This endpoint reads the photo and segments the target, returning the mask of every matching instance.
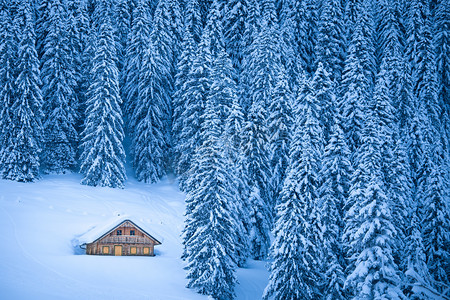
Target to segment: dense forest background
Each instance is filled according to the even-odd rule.
[[[187,205],[183,236],[188,286],[215,299],[233,299],[236,281],[235,270],[250,258],[260,260],[271,258],[271,275],[264,299],[449,299],[450,265],[449,158],[450,110],[450,3],[446,0],[38,0],[0,0],[0,177],[29,183],[38,179],[41,173],[62,173],[73,171],[83,173],[82,184],[124,188],[126,152],[139,180],[154,184],[167,174],[177,174]]]

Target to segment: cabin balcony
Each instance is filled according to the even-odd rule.
[[[143,237],[133,236],[122,235],[120,236],[113,236],[105,237],[102,241],[102,243],[119,243],[138,244],[150,244],[150,242],[148,238]]]

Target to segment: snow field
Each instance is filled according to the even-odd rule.
[[[179,191],[176,184],[166,179],[158,184],[148,185],[129,179],[124,190],[107,188],[91,187],[80,185],[81,175],[47,175],[37,183],[29,184],[0,180],[0,234],[3,238],[0,254],[0,290],[2,299],[164,299],[208,299],[186,288],[184,262],[180,258],[182,250],[180,234],[183,227],[184,201],[184,194]],[[77,238],[95,226],[102,226],[118,215],[125,216],[147,226],[150,232],[162,241],[162,245],[155,247],[155,257],[132,257],[92,256],[84,255],[84,251],[73,245]],[[236,288],[237,299],[260,299],[268,280],[268,273],[263,262],[250,261],[247,268],[236,271],[240,283]]]

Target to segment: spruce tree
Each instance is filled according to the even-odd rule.
[[[241,144],[241,136],[244,124],[244,116],[239,101],[239,97],[234,97],[230,112],[225,122],[225,129],[224,133],[225,139],[225,148],[226,156],[229,160],[230,168],[230,172],[232,173],[235,183],[233,184],[235,188],[235,206],[237,223],[240,227],[236,230],[237,234],[236,253],[237,251],[237,263],[239,267],[245,266],[246,260],[250,257],[249,236],[251,225],[249,217],[250,213],[250,205],[248,200],[250,192],[246,183],[244,168],[243,163],[244,159]]]
[[[42,0],[37,3],[38,5],[36,15],[37,19],[36,20],[35,30],[36,38],[36,48],[38,55],[39,60],[41,58],[44,52],[44,41],[48,32],[48,25],[47,23],[51,17],[51,10],[47,9],[51,6],[51,0]]]
[[[219,119],[218,124],[225,142],[223,152],[226,168],[232,181],[232,191],[233,199],[230,203],[230,209],[235,227],[235,262],[240,266],[244,266],[249,254],[249,242],[248,233],[249,223],[248,218],[247,195],[243,182],[242,176],[244,176],[242,170],[239,144],[230,127],[228,122],[230,122],[233,114],[238,118],[239,111],[231,112],[231,109],[240,110],[236,106],[238,101],[236,84],[233,78],[234,71],[231,60],[226,52],[224,47],[220,47],[218,52],[213,60],[211,72],[211,86],[208,100],[214,104],[214,108]],[[216,8],[216,2],[213,2],[213,9]],[[231,144],[226,143],[231,142]]]
[[[400,287],[400,278],[398,272],[398,268],[393,255],[398,234],[398,230],[392,220],[392,211],[394,207],[392,201],[387,194],[387,187],[384,181],[382,169],[382,154],[380,150],[383,142],[386,137],[380,125],[380,117],[373,112],[377,101],[371,101],[365,105],[365,120],[361,138],[361,145],[357,151],[355,171],[352,176],[349,197],[346,203],[348,210],[346,210],[344,239],[347,249],[347,257],[350,261],[345,287],[349,289],[350,294],[356,299],[378,298],[397,299],[405,299]]]
[[[328,141],[332,125],[333,125],[333,119],[336,103],[336,98],[335,85],[331,80],[331,74],[325,69],[323,64],[319,62],[312,81],[312,87],[315,92],[315,96],[321,108],[320,122],[323,130],[324,140]]]
[[[89,22],[87,14],[85,1],[81,0],[69,0],[67,2],[68,14],[66,22],[67,26],[67,37],[71,63],[76,83],[73,88],[76,96],[77,102],[72,106],[75,111],[76,117],[76,129],[79,134],[82,130],[82,123],[84,119],[84,107],[86,90],[84,89],[83,66],[83,53],[87,44],[89,28]]]
[[[134,8],[134,4],[135,0],[131,1],[125,0],[119,0],[115,6],[115,12],[117,23],[116,21],[115,32],[116,45],[118,60],[118,66],[119,74],[121,74],[125,63],[128,38],[128,36],[131,30],[132,22],[135,20],[132,16]],[[124,77],[119,75],[120,81]],[[122,87],[122,81],[120,86]]]
[[[250,193],[249,201],[251,209],[250,215],[252,227],[250,237],[252,256],[256,259],[265,259],[267,255],[270,245],[269,234],[272,213],[269,208],[267,199],[269,190],[268,189],[269,180],[268,175],[270,171],[268,145],[268,134],[267,127],[265,123],[266,117],[266,108],[258,101],[254,101],[251,107],[243,128],[242,137],[242,147],[244,156],[244,160],[243,164],[244,168],[246,183],[249,189]]]
[[[287,177],[282,192],[282,200],[277,206],[277,218],[273,232],[275,237],[271,250],[271,255],[274,260],[271,266],[271,272],[269,284],[266,288],[263,298],[272,299],[310,299],[320,295],[319,285],[320,281],[318,269],[321,258],[318,246],[321,242],[322,237],[321,228],[321,221],[318,208],[318,194],[320,162],[322,150],[322,132],[319,120],[320,108],[309,83],[305,81],[303,90],[299,97],[298,110],[296,114],[299,118],[296,122],[290,152],[290,164]]]
[[[242,102],[245,111],[248,115],[244,128],[243,141],[244,152],[246,159],[245,165],[249,182],[249,186],[256,185],[262,199],[267,206],[270,216],[275,205],[274,199],[270,199],[270,182],[268,181],[270,174],[270,167],[268,163],[270,153],[268,141],[269,137],[268,126],[269,106],[273,99],[273,94],[275,89],[277,76],[283,71],[281,61],[279,39],[275,10],[273,1],[264,1],[261,8],[262,12],[260,27],[261,28],[250,46],[250,51],[244,63],[245,72],[243,74],[244,88]],[[268,220],[269,225],[272,220]],[[261,257],[262,253],[256,257]]]
[[[209,96],[203,118],[204,122],[201,129],[201,135],[204,143],[198,146],[193,160],[195,171],[192,180],[196,182],[196,188],[189,191],[186,198],[187,208],[184,233],[185,256],[188,282],[187,287],[192,288],[201,294],[209,295],[214,299],[233,299],[236,280],[234,272],[236,264],[234,260],[235,251],[234,246],[236,225],[234,222],[232,209],[234,182],[227,169],[226,159],[223,154],[223,141],[221,137],[220,120],[215,108],[214,98]]]
[[[234,0],[226,2],[226,15],[224,15],[224,26],[225,30],[224,35],[227,50],[238,76],[242,70],[242,62],[244,53],[245,43],[244,35],[246,30],[248,13],[250,3],[246,0]]]
[[[250,73],[253,67],[253,60],[255,40],[258,34],[260,26],[260,19],[261,15],[259,2],[255,0],[249,0],[249,7],[243,39],[242,69],[239,75],[239,82],[238,82],[240,90],[240,103],[244,113],[248,113],[251,103],[249,92],[252,85],[251,81],[254,76]]]
[[[17,41],[15,37],[15,32],[17,32],[17,27],[13,26],[12,8],[7,6],[7,2],[3,1],[0,4],[0,84],[1,87],[0,92],[0,153],[2,153],[7,146],[8,136],[12,133],[8,132],[11,122],[11,108],[15,97],[15,90],[14,86],[15,76],[15,69],[17,49]],[[0,159],[0,166],[4,164]],[[3,167],[0,167],[0,169],[2,173]],[[0,155],[1,158],[4,155]]]
[[[450,27],[450,3],[444,0],[440,0],[435,8],[433,24],[434,25],[433,36],[433,42],[435,49],[437,67],[438,97],[438,102],[442,109],[441,119],[446,131],[445,141],[443,146],[448,150],[450,146],[450,87]]]
[[[315,1],[307,0],[289,0],[283,5],[281,29],[282,35],[286,43],[287,47],[292,47],[290,58],[291,62],[287,61],[287,68],[290,69],[289,64],[293,68],[297,68],[297,71],[292,73],[293,76],[298,75],[299,72],[306,72],[310,77],[314,73],[315,51],[315,46],[317,38],[318,5]],[[299,61],[292,63],[292,59]],[[298,78],[292,78],[292,80],[296,80]]]
[[[121,99],[119,94],[117,62],[113,31],[109,17],[110,3],[105,0],[99,3],[96,13],[104,17],[95,42],[95,55],[93,59],[89,89],[87,94],[86,115],[81,147],[81,166],[80,171],[84,176],[82,184],[95,186],[122,187],[126,177],[124,168],[125,154],[122,143],[124,134],[122,116],[120,105]]]
[[[325,299],[346,299],[347,295],[344,289],[345,275],[345,270],[344,251],[341,239],[343,228],[343,209],[345,201],[348,196],[352,166],[350,160],[350,153],[341,123],[341,117],[338,113],[334,118],[334,122],[330,134],[330,138],[325,146],[319,178],[320,178],[319,194],[320,211],[323,227],[323,244],[321,248],[323,253],[323,260],[320,267],[324,274],[324,282],[321,288]]]
[[[63,173],[74,168],[76,161],[76,153],[78,138],[78,134],[76,130],[76,123],[77,119],[76,112],[78,101],[74,90],[77,84],[75,77],[75,67],[73,63],[73,58],[74,53],[69,48],[69,42],[67,20],[68,12],[62,1],[58,0],[53,0],[48,3],[47,9],[51,11],[51,19],[47,21],[47,34],[43,43],[43,55],[41,61],[42,94],[44,102],[43,109],[45,116],[43,124],[44,133],[43,156],[46,159],[42,162],[46,172],[50,172]]]
[[[179,135],[179,144],[175,152],[179,154],[179,160],[177,166],[177,171],[181,175],[180,182],[181,188],[188,190],[192,188],[189,177],[193,176],[190,164],[193,152],[197,146],[202,144],[203,142],[199,133],[203,121],[202,114],[206,103],[206,99],[211,91],[211,75],[213,62],[219,54],[224,48],[222,19],[220,3],[216,1],[211,8],[207,24],[203,31],[196,55],[184,81],[184,88],[177,95],[180,100],[176,100],[184,104],[184,109],[181,114],[181,118],[178,117],[180,113],[177,113],[177,121],[182,120],[184,126]],[[218,104],[218,111],[222,129],[224,128],[224,124],[231,102],[224,101]],[[225,76],[230,76],[231,69],[227,69]],[[188,169],[191,174],[185,174]],[[178,129],[181,124],[177,123]]]
[[[448,202],[448,186],[446,180],[446,174],[448,174],[443,155],[443,148],[441,140],[439,136],[435,136],[432,143],[428,144],[426,150],[425,166],[426,174],[419,181],[419,195],[423,202],[423,216],[421,220],[424,251],[428,268],[434,282],[433,286],[442,293],[444,289],[439,283],[449,284],[450,250],[450,208]]]
[[[270,154],[271,184],[272,192],[271,197],[276,204],[279,200],[280,194],[286,174],[286,172],[289,162],[290,132],[291,134],[293,120],[292,111],[292,94],[290,90],[287,76],[283,69],[277,78],[277,82],[274,89],[273,98],[269,106],[268,127],[269,136]]]
[[[157,4],[153,18],[151,38],[157,54],[161,60],[162,68],[160,71],[162,80],[161,84],[162,86],[160,98],[162,101],[163,106],[160,107],[164,116],[163,118],[166,154],[171,151],[172,143],[171,131],[172,125],[173,103],[173,97],[177,64],[181,50],[180,46],[182,41],[182,19],[181,10],[182,6],[180,0],[161,0]],[[170,165],[169,159],[170,153],[166,157],[166,164]]]
[[[419,288],[419,290],[413,286],[418,284],[417,279],[420,279],[421,283],[425,283],[427,286],[431,286],[431,277],[426,262],[426,256],[424,252],[424,248],[419,221],[420,209],[418,205],[414,205],[408,212],[409,221],[407,225],[407,237],[405,242],[406,246],[404,253],[405,257],[403,262],[404,266],[402,268],[406,271],[407,279],[405,282],[404,292],[406,296],[415,299],[428,299],[428,294]],[[414,275],[413,279],[410,275]]]
[[[348,139],[348,145],[353,154],[360,145],[360,141],[364,118],[363,111],[364,104],[371,98],[373,88],[375,67],[373,40],[373,31],[372,20],[368,6],[368,1],[357,1],[357,19],[347,51],[348,55],[346,59],[342,79],[342,97],[339,104],[343,115],[343,122],[344,130]]]
[[[150,43],[144,51],[139,77],[137,100],[136,106],[132,116],[136,123],[132,136],[133,162],[135,169],[137,179],[144,182],[153,183],[159,181],[165,173],[165,164],[166,158],[164,133],[165,129],[163,121],[164,116],[161,109],[163,105],[160,97],[161,93],[161,79],[157,76],[161,68],[161,63],[155,55],[154,49]]]
[[[14,96],[11,106],[10,121],[5,131],[9,133],[2,150],[0,159],[2,170],[2,177],[5,179],[27,182],[35,181],[39,176],[39,168],[40,164],[39,157],[42,141],[42,96],[40,88],[40,80],[39,63],[35,46],[36,36],[34,30],[34,25],[30,0],[22,0],[18,2],[17,10],[14,17],[14,25],[16,23],[19,42],[17,55],[16,76],[14,84]]]
[[[419,222],[422,226],[422,238],[427,265],[431,276],[437,282],[443,281],[448,283],[448,247],[444,240],[448,239],[449,226],[445,216],[448,212],[445,196],[448,192],[448,171],[445,171],[447,163],[448,152],[445,148],[446,139],[441,120],[443,106],[439,103],[437,73],[435,62],[435,49],[432,45],[431,28],[431,16],[429,10],[429,2],[412,1],[409,8],[410,16],[407,30],[408,38],[408,47],[407,52],[411,70],[411,105],[414,109],[414,113],[409,124],[409,143],[408,148],[411,165],[413,185],[413,196],[418,205]]]
[[[139,1],[138,4],[133,13],[133,21],[128,38],[126,53],[126,61],[124,62],[122,80],[123,85],[122,92],[124,104],[124,114],[129,117],[126,118],[128,130],[130,133],[134,132],[136,125],[140,120],[134,118],[133,113],[137,106],[140,82],[142,78],[141,75],[143,62],[143,58],[150,42],[150,22],[148,9],[144,3],[144,1]]]
[[[187,171],[186,160],[182,165],[181,158],[183,154],[180,150],[182,147],[182,143],[186,143],[182,136],[183,130],[191,125],[187,123],[183,117],[183,115],[189,107],[187,107],[190,97],[189,91],[190,87],[187,83],[189,79],[189,73],[197,55],[196,51],[197,47],[194,38],[185,24],[182,47],[183,49],[177,67],[177,71],[175,84],[176,90],[174,94],[173,105],[173,121],[172,132],[174,147],[174,164],[173,168],[178,175],[182,176]]]
[[[345,33],[342,3],[336,0],[325,0],[323,2],[318,23],[317,42],[315,46],[315,63],[317,68],[318,63],[321,62],[324,68],[330,75],[330,79],[338,84],[340,82],[344,65],[345,55]]]
[[[298,77],[300,65],[298,58],[298,45],[297,41],[298,35],[297,21],[296,14],[298,11],[296,7],[297,1],[286,0],[278,2],[278,17],[280,32],[281,56],[281,60],[286,70],[289,80],[291,90],[296,92],[298,88],[296,81]]]
[[[199,6],[200,14],[202,22],[202,27],[205,27],[207,23],[208,19],[209,11],[211,6],[213,2],[213,0],[199,0]]]
[[[182,31],[184,34],[182,37],[185,42],[185,35],[187,34],[187,30],[192,37],[195,42],[199,44],[202,33],[203,25],[200,13],[199,0],[188,0],[185,6],[186,7],[186,11],[184,15],[184,19],[183,26],[184,30]],[[182,49],[186,49],[183,46]]]
[[[409,85],[410,81],[406,70],[407,66],[404,53],[405,36],[404,35],[402,22],[400,18],[401,14],[401,7],[399,1],[393,0],[382,0],[376,13],[379,15],[378,34],[378,54],[379,66],[384,63],[385,74],[388,86],[389,94],[385,97],[390,97],[394,111],[395,121],[399,126],[398,130],[404,131],[404,127],[407,121],[410,117],[410,108],[408,102]],[[401,133],[394,131],[394,136]]]
[[[76,22],[79,35],[80,35],[78,40],[80,48],[79,51],[79,68],[77,82],[77,88],[76,90],[79,103],[77,112],[78,118],[77,127],[77,131],[81,133],[85,116],[86,95],[90,80],[91,59],[93,55],[93,39],[89,39],[93,35],[93,31],[91,27],[86,2],[80,0],[77,10]]]
[[[210,86],[209,75],[211,71],[211,56],[208,50],[208,40],[204,33],[198,49],[188,72],[184,86],[185,90],[183,95],[179,95],[185,99],[184,104],[184,109],[181,114],[181,118],[183,125],[176,147],[176,151],[179,155],[177,163],[177,172],[180,177],[180,189],[186,191],[190,189],[188,181],[191,171],[191,162],[194,152],[198,145],[202,144],[200,133],[202,121],[202,115],[206,102],[206,96],[208,95]]]

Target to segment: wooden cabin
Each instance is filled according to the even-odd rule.
[[[86,248],[86,254],[91,255],[102,255],[125,256],[154,256],[154,246],[162,244],[159,241],[140,227],[130,220],[126,219],[115,226],[92,242],[85,244]]]

